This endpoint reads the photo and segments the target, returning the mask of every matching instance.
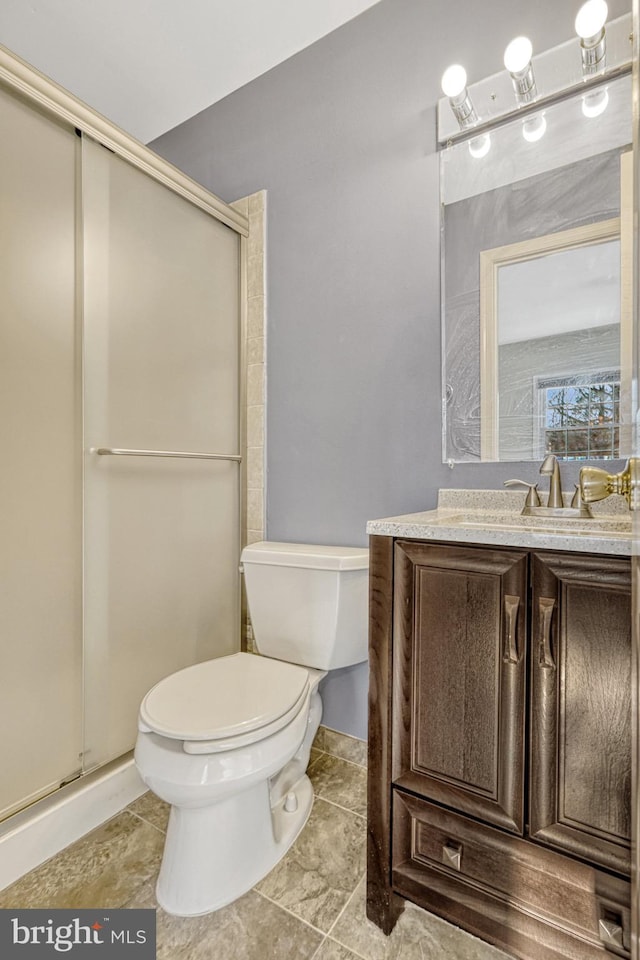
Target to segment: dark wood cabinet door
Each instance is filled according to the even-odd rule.
[[[631,759],[631,607],[630,562],[623,558],[542,552],[532,555],[531,692],[532,706],[531,735],[530,834],[533,839],[620,873],[629,871]]]
[[[527,555],[525,551],[406,541],[396,541],[394,558],[393,655],[393,781],[398,785],[440,803],[516,833],[523,832],[524,766],[526,602]]]

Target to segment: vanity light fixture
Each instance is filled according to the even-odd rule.
[[[519,36],[510,42],[504,53],[504,65],[511,76],[516,98],[518,104],[530,103],[536,98],[537,92],[531,59],[533,47],[531,42],[526,36]]]
[[[545,134],[547,127],[546,119],[543,113],[540,113],[528,118],[523,121],[522,134],[525,140],[532,143],[540,140]]]
[[[437,102],[437,138],[439,146],[446,147],[492,133],[491,152],[495,154],[496,142],[491,129],[517,117],[517,130],[522,131],[524,118],[549,107],[557,101],[575,97],[578,104],[584,102],[584,116],[597,117],[606,110],[608,117],[613,105],[613,84],[618,78],[631,73],[632,57],[633,18],[630,12],[614,18],[609,0],[571,0],[577,35],[550,49],[541,51],[534,49],[536,42],[523,35],[516,36],[504,49],[504,72],[499,70],[479,81],[467,84],[466,70],[458,63],[448,68],[442,78],[442,93]],[[596,94],[597,88],[607,83],[609,93]],[[472,155],[480,148],[477,143],[472,149]]]
[[[587,0],[578,11],[575,22],[575,29],[580,41],[582,60],[582,70],[584,76],[590,76],[604,69],[606,60],[606,49],[605,26],[608,14],[608,8],[605,0]]]
[[[447,68],[442,76],[441,85],[443,93],[449,98],[451,109],[461,129],[469,127],[476,123],[478,118],[467,89],[467,76],[465,68],[458,64],[453,64]]]
[[[587,118],[594,118],[605,112],[609,102],[609,95],[607,89],[601,88],[582,97],[582,113]]]

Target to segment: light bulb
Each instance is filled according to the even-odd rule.
[[[588,40],[599,35],[606,22],[608,14],[608,8],[605,0],[587,0],[579,10],[575,20],[575,29],[578,36],[584,40]]]
[[[546,120],[543,114],[538,115],[523,121],[523,125],[522,134],[525,140],[532,143],[541,139],[545,134],[547,126]]]
[[[464,67],[458,64],[453,64],[446,69],[442,77],[441,84],[442,90],[445,95],[450,98],[458,97],[466,88],[467,76]]]
[[[531,41],[527,37],[521,36],[511,41],[505,50],[504,59],[504,67],[512,74],[519,74],[526,70],[530,63],[533,49]]]
[[[487,133],[474,138],[470,140],[468,145],[470,155],[475,159],[481,159],[487,155],[491,147],[491,139],[489,134]]]
[[[467,78],[465,68],[457,63],[448,67],[442,77],[441,84],[443,92],[449,99],[449,105],[461,129],[472,126],[479,121],[466,86]]]
[[[609,101],[609,95],[606,88],[598,90],[583,97],[582,102],[582,113],[587,118],[594,118],[602,114],[607,108]]]

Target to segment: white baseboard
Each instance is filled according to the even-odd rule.
[[[117,813],[147,790],[134,765],[133,759],[130,755],[79,779],[0,824],[0,891]]]

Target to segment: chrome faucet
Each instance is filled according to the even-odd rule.
[[[550,454],[545,457],[539,471],[541,475],[550,477],[549,491],[546,505],[542,504],[538,489],[538,484],[516,479],[504,481],[504,486],[521,485],[528,487],[528,492],[522,512],[522,516],[555,516],[567,518],[591,518],[592,514],[590,507],[583,499],[580,485],[576,484],[574,494],[569,507],[565,507],[563,499],[560,469],[556,455]]]

